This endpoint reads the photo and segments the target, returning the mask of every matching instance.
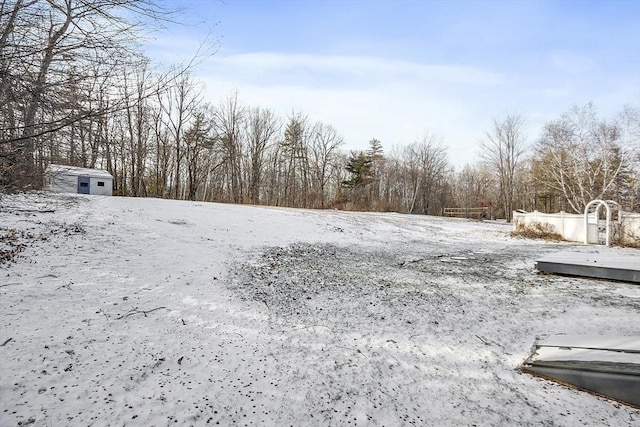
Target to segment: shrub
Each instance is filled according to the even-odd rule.
[[[555,228],[550,224],[535,222],[526,225],[523,220],[514,222],[515,228],[511,233],[511,237],[519,237],[533,239],[540,239],[552,241],[562,241],[563,237],[555,231]]]
[[[618,246],[634,248],[639,248],[640,250],[640,236],[635,234],[631,232],[628,232],[620,238],[620,239],[617,243]]]

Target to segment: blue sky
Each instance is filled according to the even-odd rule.
[[[611,118],[626,105],[640,106],[640,0],[582,1],[412,1],[336,0],[314,1],[292,0],[229,0],[223,1],[177,0],[166,4],[185,8],[179,19],[184,25],[170,25],[146,45],[149,56],[161,62],[179,62],[188,59],[211,28],[220,43],[218,53],[199,66],[193,75],[206,83],[206,99],[215,103],[236,90],[243,105],[269,107],[283,116],[294,111],[335,126],[346,141],[345,149],[364,149],[372,137],[381,140],[387,152],[394,146],[413,142],[428,132],[439,135],[448,148],[450,160],[457,166],[478,160],[478,141],[494,120],[512,112],[526,117],[529,142],[534,143],[546,121],[557,118],[574,104],[594,103],[602,118]]]

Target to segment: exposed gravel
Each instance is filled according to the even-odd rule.
[[[287,335],[279,354],[291,353],[294,360],[304,359],[301,370],[323,377],[322,383],[309,384],[305,376],[289,378],[290,384],[299,388],[310,411],[320,405],[326,422],[333,422],[337,413],[346,423],[362,421],[359,415],[367,414],[366,425],[476,424],[489,425],[557,424],[556,417],[544,415],[557,390],[541,383],[533,394],[524,384],[538,381],[518,372],[524,348],[532,346],[539,332],[582,333],[607,328],[605,319],[616,318],[621,309],[636,317],[640,311],[640,300],[615,291],[634,286],[629,285],[539,274],[533,268],[532,258],[543,252],[558,250],[558,245],[499,245],[494,243],[491,249],[469,249],[469,245],[450,246],[415,244],[377,248],[326,244],[300,244],[265,249],[262,254],[234,268],[230,288],[245,300],[263,304],[268,312],[271,327]],[[592,327],[575,323],[575,315],[584,311],[592,312]],[[615,321],[616,333],[638,333],[638,325],[628,324],[623,328]],[[368,405],[364,409],[350,406],[351,396],[361,396]],[[585,415],[581,422],[599,424]],[[301,340],[300,331],[305,331],[306,338]]]

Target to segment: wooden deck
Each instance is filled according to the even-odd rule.
[[[640,284],[640,250],[637,254],[604,253],[600,251],[596,253],[568,252],[562,252],[546,256],[540,259],[536,263],[536,267],[539,271],[564,275],[596,278],[621,281]]]
[[[534,352],[523,364],[521,369],[525,372],[583,390],[595,393],[640,408],[640,336],[593,337],[589,336],[562,336],[558,335],[537,344]]]

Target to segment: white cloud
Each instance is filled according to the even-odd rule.
[[[591,91],[579,90],[584,84],[551,73],[522,75],[506,74],[476,67],[441,64],[429,64],[373,57],[353,56],[263,53],[217,54],[201,65],[194,77],[206,83],[206,100],[215,103],[238,89],[240,101],[246,105],[270,108],[283,117],[295,111],[308,115],[312,121],[321,121],[333,125],[344,138],[346,150],[366,148],[371,137],[379,139],[387,152],[395,145],[414,142],[427,130],[443,137],[453,164],[459,167],[478,160],[477,143],[494,118],[500,118],[507,114],[522,114],[530,122],[527,130],[530,143],[537,139],[544,123],[560,114],[584,98],[606,108],[625,97],[616,90],[608,94],[604,89]],[[631,85],[627,82],[619,86],[627,88]]]
[[[549,57],[549,63],[558,71],[563,73],[576,74],[590,73],[597,69],[596,63],[590,56],[567,51],[558,51],[550,54]]]
[[[214,56],[196,76],[206,82],[208,100],[215,102],[237,89],[241,101],[247,105],[267,107],[284,116],[294,111],[306,114],[313,120],[319,120],[332,125],[345,137],[345,149],[364,149],[372,138],[380,139],[388,152],[394,145],[412,143],[428,130],[442,136],[452,152],[452,161],[457,165],[473,162],[477,137],[473,134],[480,125],[476,105],[468,100],[467,94],[479,91],[492,92],[494,87],[503,83],[505,78],[500,74],[471,67],[444,65],[429,65],[379,58],[339,56],[289,55],[266,53]]]
[[[251,70],[262,73],[296,72],[301,73],[339,75],[345,78],[357,77],[372,80],[394,78],[411,78],[436,81],[442,83],[485,85],[494,85],[503,82],[503,77],[498,73],[485,71],[474,67],[445,65],[433,65],[419,64],[407,61],[358,56],[291,54],[267,53],[250,53],[224,56],[217,56],[212,59],[212,65],[224,66],[230,70],[244,72]]]

